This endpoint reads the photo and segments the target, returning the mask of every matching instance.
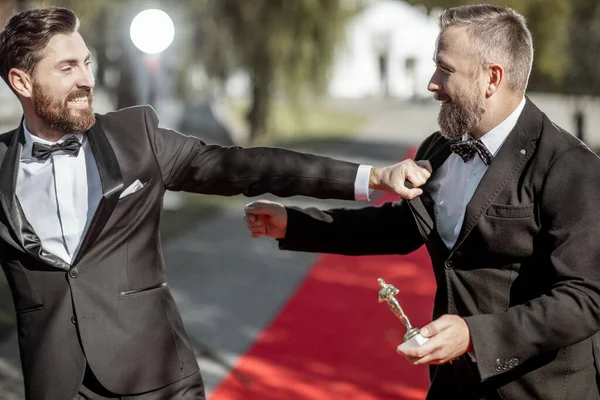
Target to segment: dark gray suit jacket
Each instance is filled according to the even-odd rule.
[[[482,179],[466,209],[465,220],[453,249],[447,248],[436,231],[432,200],[427,191],[419,199],[354,210],[290,209],[287,236],[279,242],[282,249],[357,255],[376,254],[407,254],[425,243],[431,257],[437,285],[433,314],[433,319],[447,313],[463,316],[469,326],[477,362],[473,363],[464,356],[454,363],[431,368],[429,399],[542,399],[546,400],[599,399],[597,361],[598,357],[594,334],[600,329],[600,176],[600,159],[578,140],[555,125],[528,100],[516,126],[509,135]],[[436,132],[421,145],[415,158],[431,160],[435,171],[450,154],[448,141]]]
[[[26,219],[15,196],[15,186],[23,137],[22,128],[0,135],[0,262],[11,287],[17,316],[19,342],[27,399],[72,400],[80,387],[87,362],[99,381],[109,390],[118,394],[133,394],[157,389],[191,375],[199,369],[175,303],[168,288],[159,234],[159,225],[165,189],[209,194],[254,196],[268,192],[279,196],[306,195],[322,198],[353,199],[357,165],[280,149],[209,146],[197,139],[159,128],[157,116],[150,107],[136,107],[98,116],[95,126],[87,133],[102,181],[103,197],[85,234],[79,251],[71,266],[42,249],[39,239]],[[145,186],[135,193],[119,199],[121,192],[138,178]]]

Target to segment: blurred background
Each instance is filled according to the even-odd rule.
[[[410,155],[416,146],[437,128],[436,118],[439,107],[426,88],[434,67],[432,59],[438,30],[437,19],[443,8],[479,2],[446,0],[25,0],[0,0],[0,28],[15,13],[33,7],[56,5],[73,9],[81,18],[81,32],[92,53],[96,81],[94,109],[101,113],[139,104],[150,104],[156,109],[163,126],[225,146],[281,146],[376,165],[392,163]],[[248,387],[252,370],[244,375],[235,368],[248,350],[252,349],[311,276],[311,268],[321,260],[312,255],[279,252],[272,241],[253,241],[246,235],[241,217],[246,198],[225,198],[168,193],[165,199],[165,214],[162,225],[170,283],[197,349],[209,392],[216,399],[270,399],[267,395],[239,391],[225,395],[216,389],[234,375]],[[553,121],[586,142],[595,151],[600,150],[600,3],[596,0],[488,0],[492,4],[511,7],[525,15],[534,38],[535,60],[528,95]],[[0,399],[23,399],[11,295],[2,277],[0,291]],[[21,119],[20,105],[4,83],[0,87],[0,132],[15,128]],[[319,379],[326,392],[286,391],[272,399],[360,398]],[[426,382],[424,369],[413,391],[381,393],[372,388],[336,378],[373,398],[421,398]],[[356,207],[366,205],[347,202],[319,202],[294,197],[289,204]],[[219,287],[226,282],[237,290],[225,294]],[[315,369],[306,368],[304,380],[311,381]],[[425,303],[431,300],[432,290],[421,293]],[[384,198],[373,196],[373,204]],[[384,320],[393,319],[382,311]],[[368,290],[377,291],[376,283]]]

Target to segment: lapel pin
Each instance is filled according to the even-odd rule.
[[[523,149],[521,149],[520,152],[523,156],[524,155],[526,154],[526,151]]]

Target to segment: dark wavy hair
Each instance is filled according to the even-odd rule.
[[[34,73],[36,67],[43,55],[43,50],[54,35],[61,34],[68,34],[78,31],[80,22],[77,16],[69,9],[58,7],[47,7],[27,10],[13,16],[0,33],[0,75],[9,86],[8,79],[9,71],[13,68],[18,68],[30,74]]]

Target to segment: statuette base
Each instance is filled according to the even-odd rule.
[[[401,350],[399,348],[415,347],[419,346],[427,342],[429,339],[422,336],[421,334],[417,333],[417,334],[413,336],[409,339],[405,341],[397,347],[397,351]]]

